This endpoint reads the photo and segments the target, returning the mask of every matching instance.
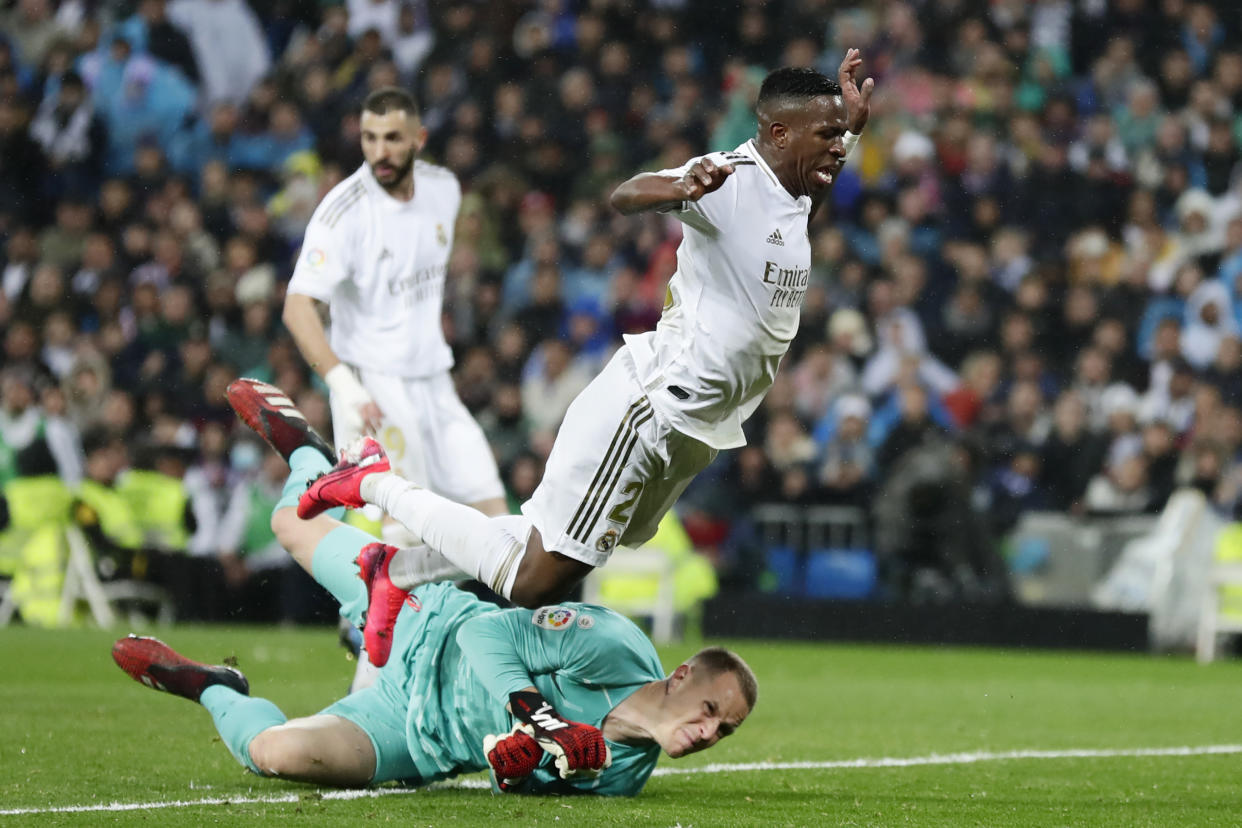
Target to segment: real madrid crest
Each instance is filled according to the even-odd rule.
[[[618,530],[610,528],[599,537],[595,543],[595,547],[598,552],[604,553],[608,553],[616,546],[618,539]]]

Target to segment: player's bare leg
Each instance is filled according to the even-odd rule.
[[[271,701],[249,696],[249,682],[236,667],[205,664],[186,658],[158,639],[131,635],[114,643],[111,654],[119,667],[142,685],[200,703],[210,712],[222,740],[240,763],[260,775],[338,786],[365,786],[374,777],[377,758],[371,740],[359,726],[341,717],[323,714],[289,721]]]
[[[369,784],[375,773],[376,755],[370,738],[358,725],[340,716],[322,714],[293,720],[261,731],[249,744],[250,758],[264,776],[342,787],[362,787]]]
[[[302,520],[297,516],[295,506],[284,506],[276,509],[272,514],[271,527],[279,544],[284,548],[303,569],[312,574],[312,560],[315,549],[325,537],[337,528],[347,525],[323,514],[311,520]]]
[[[510,600],[523,607],[534,608],[564,599],[570,592],[594,567],[554,551],[545,550],[539,530],[532,527],[527,541],[526,550],[518,566],[518,571],[509,595]]]

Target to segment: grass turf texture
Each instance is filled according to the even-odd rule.
[[[653,777],[642,796],[632,800],[495,797],[481,790],[444,789],[345,801],[324,799],[310,786],[256,778],[243,772],[217,738],[207,713],[190,702],[143,688],[114,667],[108,652],[116,633],[93,631],[54,632],[8,627],[0,636],[0,809],[293,795],[295,802],[214,804],[127,812],[47,813],[0,817],[0,825],[144,825],[266,824],[559,825],[1237,825],[1242,819],[1241,755],[1031,759],[911,767],[776,770]],[[736,642],[761,679],[760,704],[739,733],[705,753],[660,767],[685,768],[714,763],[822,761],[986,751],[1167,747],[1242,743],[1242,715],[1237,704],[1242,665],[1234,661],[1203,668],[1184,658]],[[330,630],[186,627],[154,632],[192,658],[216,662],[235,655],[254,692],[273,700],[291,717],[313,713],[341,695],[352,671]],[[688,644],[661,651],[667,668],[696,648]]]

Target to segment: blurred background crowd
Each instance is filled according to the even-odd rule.
[[[731,149],[755,133],[752,105],[762,76],[779,65],[810,65],[833,77],[847,47],[858,47],[877,86],[867,131],[810,230],[815,265],[798,336],[764,405],[748,423],[749,447],[724,454],[688,492],[678,511],[693,542],[710,552],[723,582],[757,587],[765,570],[745,517],[763,502],[860,506],[876,523],[875,550],[890,571],[911,555],[956,557],[992,597],[1005,596],[1001,538],[1031,509],[1083,515],[1158,512],[1176,486],[1198,487],[1227,516],[1242,505],[1242,7],[1180,0],[873,0],[509,0],[11,0],[0,7],[1,482],[57,478],[80,509],[93,485],[98,541],[125,549],[121,503],[181,561],[168,566],[193,594],[219,590],[190,616],[255,605],[255,574],[287,563],[264,526],[283,478],[282,464],[235,421],[222,392],[236,375],[265,378],[288,390],[320,431],[331,432],[324,390],[296,352],[278,317],[303,230],[321,195],[360,164],[358,103],[370,89],[398,83],[416,92],[430,137],[424,156],[456,172],[464,191],[443,315],[461,396],[493,442],[514,505],[533,491],[563,412],[626,333],[655,326],[682,230],[668,216],[619,217],[606,205],[612,186],[637,171],[674,167],[707,150]],[[51,494],[17,487],[4,518],[17,527]],[[305,614],[297,600],[274,601],[270,579],[262,601],[287,618]],[[134,568],[150,563],[118,552],[116,566]],[[182,496],[151,494],[172,477]]]

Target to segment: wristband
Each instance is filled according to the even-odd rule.
[[[349,403],[355,405],[362,405],[371,401],[370,395],[362,385],[355,374],[344,362],[338,364],[324,374],[324,380],[330,391],[339,396]]]
[[[861,135],[859,135],[847,130],[844,134],[843,141],[847,157],[852,151],[858,142]]]

